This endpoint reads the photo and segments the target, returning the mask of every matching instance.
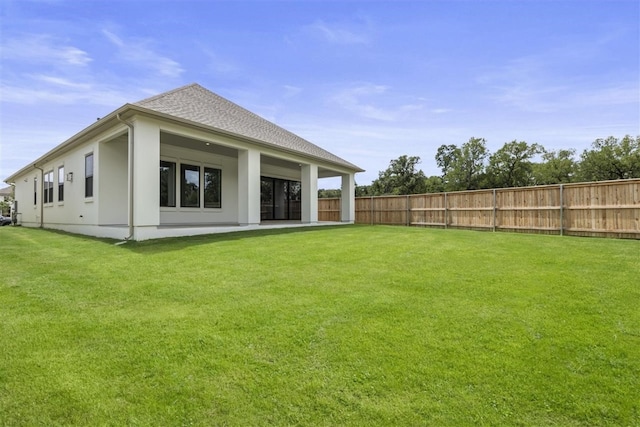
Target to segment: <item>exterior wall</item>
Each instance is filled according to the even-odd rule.
[[[302,165],[301,175],[302,197],[302,210],[301,214],[303,223],[316,223],[318,220],[318,205],[317,198],[318,190],[317,186],[318,178],[318,166],[314,164],[309,164],[305,165]]]
[[[19,219],[22,225],[38,227],[43,215],[45,227],[64,229],[68,226],[98,225],[98,198],[85,198],[85,154],[94,153],[94,195],[98,190],[100,181],[99,176],[99,145],[97,141],[92,141],[72,151],[66,153],[39,166],[44,172],[53,171],[53,202],[42,205],[42,197],[43,193],[42,182],[43,178],[40,170],[34,169],[18,177],[15,182],[16,199],[18,203]],[[64,166],[65,176],[69,173],[73,173],[73,181],[64,181],[64,198],[63,202],[58,202],[58,170],[59,166]],[[34,179],[38,179],[36,204],[34,204]]]
[[[159,174],[160,150],[160,122],[146,118],[136,117],[132,120],[134,128],[134,139],[132,159],[133,165],[133,177],[128,177],[133,180],[133,224],[137,227],[156,226],[160,225],[159,188],[160,181]]]
[[[355,222],[355,181],[354,174],[346,174],[342,176],[341,195],[342,193],[341,202],[341,215],[340,217],[342,222],[351,223]]]
[[[290,169],[267,164],[261,164],[261,175],[269,177],[294,181],[301,181],[301,169]]]
[[[102,143],[100,147],[99,157],[98,161],[101,174],[94,198],[99,202],[99,208],[98,223],[101,225],[117,225],[126,226],[128,223],[128,142],[126,138],[119,138],[119,139]]]
[[[204,167],[212,167],[222,170],[221,184],[222,182],[221,209],[203,208],[181,208],[178,202],[176,207],[160,207],[160,225],[185,224],[210,224],[214,223],[225,224],[234,224],[238,222],[238,172],[237,159],[225,156],[163,144],[160,148],[160,159],[175,162],[177,170],[176,177],[176,191],[180,192],[180,164],[184,163]],[[155,174],[158,174],[157,167]]]

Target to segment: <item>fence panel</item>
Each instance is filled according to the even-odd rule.
[[[341,198],[327,198],[325,199],[318,199],[318,221],[326,221],[339,222],[341,219]]]
[[[376,224],[395,225],[407,225],[407,218],[408,212],[407,207],[407,196],[382,196],[373,198],[374,214],[374,220]]]
[[[434,193],[430,194],[409,195],[410,225],[419,226],[445,226],[445,197],[444,193]]]
[[[480,190],[476,191],[470,191],[447,193],[447,227],[481,229],[493,228],[493,213],[494,209],[493,194],[493,190]]]
[[[640,179],[613,181],[471,191],[394,196],[361,197],[355,199],[356,223],[367,224],[406,225],[432,227],[447,227],[587,236],[596,236],[640,239]],[[320,199],[318,203],[320,221],[340,220],[340,199]]]
[[[502,230],[516,230],[552,233],[560,234],[562,225],[561,216],[562,209],[560,197],[561,195],[560,186],[546,187],[532,187],[501,189],[496,190],[496,228]]]
[[[571,235],[616,237],[621,238],[627,237],[640,238],[640,180],[629,180],[620,182],[614,181],[570,186],[566,186],[564,190],[566,233]]]

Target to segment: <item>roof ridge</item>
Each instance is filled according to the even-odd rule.
[[[199,87],[206,90],[207,89],[195,82],[164,92],[132,103],[133,105],[137,105],[160,99],[164,97],[183,90],[193,87]]]

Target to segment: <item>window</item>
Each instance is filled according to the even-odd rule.
[[[160,161],[160,207],[176,207],[176,163],[165,161]]]
[[[64,181],[65,179],[64,166],[60,166],[58,169],[58,201],[60,202],[64,201]]]
[[[186,164],[181,164],[181,207],[200,207],[200,167]]]
[[[34,177],[34,205],[37,205],[37,194],[38,182],[38,178],[36,177]]]
[[[221,170],[212,168],[204,167],[204,208],[221,208]]]
[[[94,164],[93,153],[92,153],[85,156],[85,198],[93,197],[93,186],[94,168]]]
[[[53,171],[50,171],[44,174],[44,196],[43,203],[52,203],[53,201]]]

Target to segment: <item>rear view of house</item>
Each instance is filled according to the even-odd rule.
[[[97,121],[5,180],[15,186],[18,220],[24,226],[51,228],[95,236],[134,240],[252,229],[262,225],[277,226],[313,225],[318,222],[317,196],[318,178],[342,177],[341,223],[353,223],[355,216],[355,173],[363,171],[359,167],[260,117],[196,84],[192,84],[134,103],[125,105]]]

